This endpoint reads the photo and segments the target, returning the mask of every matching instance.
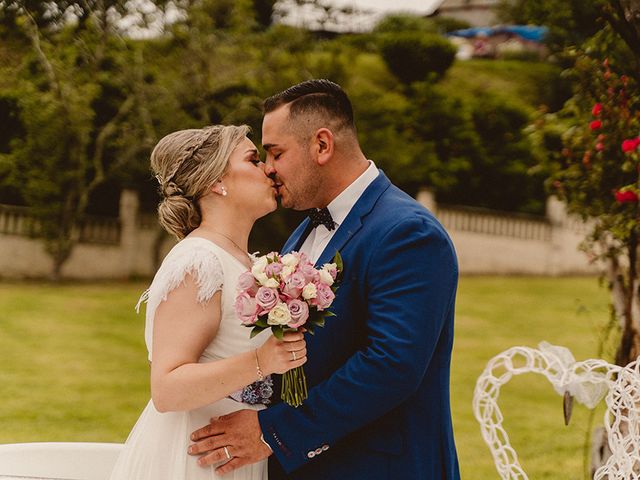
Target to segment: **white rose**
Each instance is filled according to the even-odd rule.
[[[289,253],[281,257],[281,263],[286,267],[292,267],[292,271],[298,265],[299,261],[299,257],[293,254]]]
[[[281,275],[282,279],[286,281],[289,277],[294,271],[295,270],[295,266],[289,266],[285,265],[282,270],[281,273]]]
[[[263,256],[258,258],[255,262],[252,267],[252,273],[258,273],[256,272],[262,273],[265,271],[267,264],[268,266],[268,261],[266,256]]]
[[[317,294],[317,290],[316,285],[312,283],[309,283],[303,288],[302,293],[302,297],[306,300],[308,300],[312,298],[316,298]]]
[[[267,322],[270,325],[284,325],[288,324],[291,320],[291,315],[287,305],[281,301],[269,312]]]
[[[332,276],[329,272],[329,271],[324,268],[319,271],[320,277],[320,281],[325,284],[329,286],[333,285],[334,281]]]
[[[266,275],[265,277],[265,281],[260,283],[264,286],[268,288],[277,288],[281,285],[280,284],[275,278],[266,278]]]
[[[261,285],[266,286],[265,283],[269,280],[265,273],[265,269],[268,263],[266,257],[261,257],[252,265],[251,272],[256,279]]]

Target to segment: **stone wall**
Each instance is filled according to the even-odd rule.
[[[135,192],[124,190],[121,196],[119,218],[89,218],[75,234],[78,242],[62,269],[62,278],[87,280],[102,279],[118,279],[134,277],[151,277],[155,271],[158,260],[163,258],[176,241],[162,232],[154,215],[140,215],[138,197]],[[0,206],[0,278],[18,279],[29,278],[41,278],[49,276],[52,270],[52,261],[46,253],[41,239],[37,238],[37,226],[33,222],[26,207]]]
[[[425,190],[418,195],[418,200],[437,215],[450,234],[457,251],[461,274],[524,274],[545,275],[596,274],[597,269],[588,263],[586,255],[577,249],[586,232],[585,224],[567,217],[563,204],[554,198],[548,199],[546,216],[541,217],[504,213],[474,208],[437,205],[432,195]],[[131,191],[124,191],[121,197],[119,218],[88,218],[76,232],[78,243],[62,270],[62,278],[92,280],[153,276],[159,262],[176,241],[162,232],[154,215],[140,215],[137,195]],[[0,278],[14,279],[47,277],[51,273],[52,263],[45,251],[41,240],[37,238],[37,225],[32,221],[28,210],[22,207],[0,206]]]
[[[551,275],[594,274],[598,272],[598,268],[589,263],[586,254],[578,249],[587,232],[587,225],[566,215],[565,205],[554,197],[548,198],[545,217],[499,212],[476,208],[437,205],[429,192],[423,190],[418,196],[418,200],[435,214],[448,231],[456,248],[461,274],[520,274]]]

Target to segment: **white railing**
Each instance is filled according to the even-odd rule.
[[[117,218],[93,216],[85,216],[78,224],[76,228],[76,237],[80,243],[93,243],[117,245],[120,241],[120,223]],[[37,218],[33,215],[28,207],[5,205],[0,205],[0,234],[36,237],[40,235],[40,224]]]
[[[447,206],[437,206],[436,215],[447,230],[455,230],[524,239],[550,241],[552,233],[552,225],[546,217],[514,213],[498,212],[486,209],[471,207]]]

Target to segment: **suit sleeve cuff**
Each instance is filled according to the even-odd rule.
[[[259,411],[258,418],[263,435],[264,441],[271,449],[274,455],[286,473],[290,473],[294,470],[300,467],[308,461],[307,458],[291,450],[286,444],[279,434],[275,427],[275,423],[272,416],[281,405],[274,405],[268,409]]]

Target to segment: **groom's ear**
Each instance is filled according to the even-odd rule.
[[[332,132],[326,128],[321,128],[316,132],[313,145],[317,158],[318,165],[325,165],[333,155],[335,146],[334,143],[334,138]]]

